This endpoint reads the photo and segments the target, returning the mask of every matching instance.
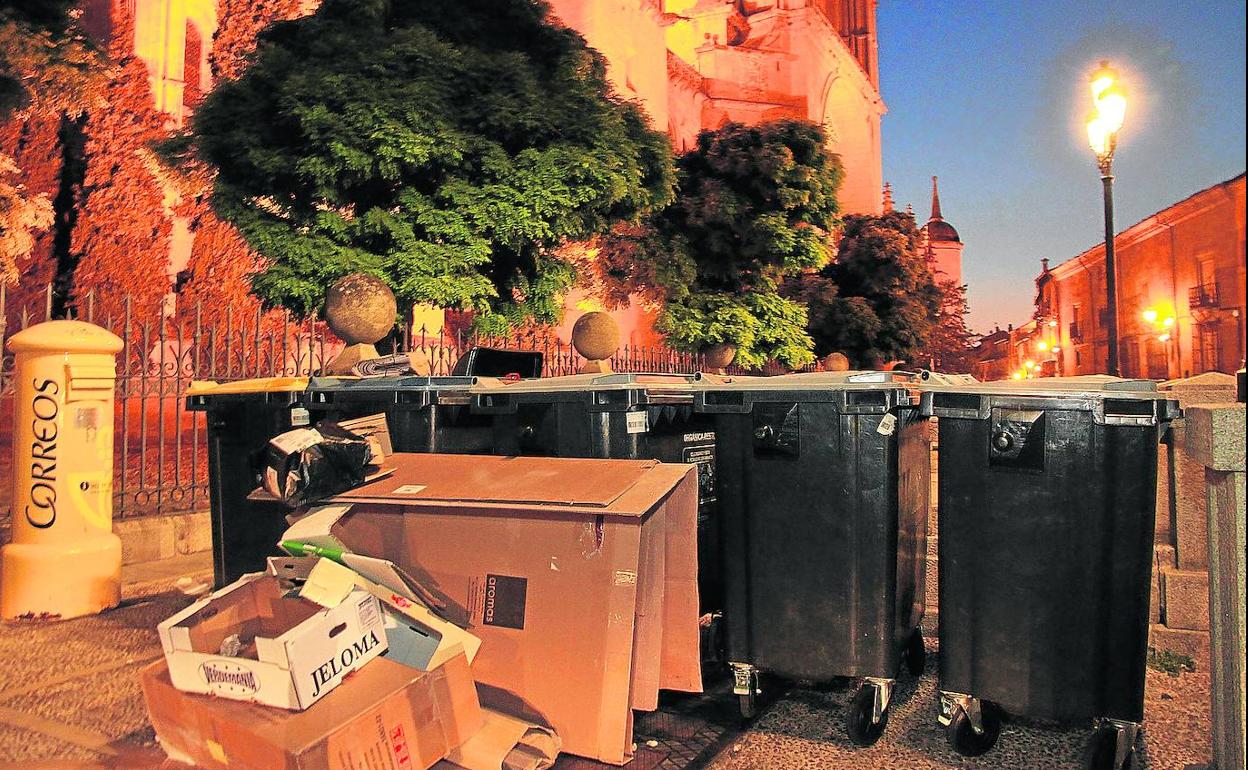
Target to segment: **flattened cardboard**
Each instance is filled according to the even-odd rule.
[[[166,663],[161,660],[142,671],[142,682],[148,713],[160,741],[170,755],[184,757],[205,770],[358,770],[370,767],[426,769],[478,732],[484,722],[467,662],[459,655],[433,671],[421,672],[383,658],[371,662],[306,712],[290,712],[242,702],[185,693],[172,686]]]
[[[648,469],[658,464],[653,461],[597,460],[562,458],[552,464],[551,458],[482,456],[456,467],[450,474],[442,455],[400,454],[393,459],[394,474],[383,481],[368,483],[334,496],[334,501],[427,500],[606,507],[637,483]],[[588,463],[596,466],[591,473],[581,473],[576,468],[585,468]]]
[[[557,758],[561,743],[559,738],[550,728],[534,724],[488,708],[482,708],[484,722],[481,729],[463,744],[450,752],[447,757],[434,767],[439,770],[543,770],[552,766]]]
[[[174,685],[187,692],[210,694],[295,710],[306,709],[340,684],[347,674],[369,662],[388,649],[379,601],[364,590],[354,590],[336,607],[327,609],[288,593],[288,584],[273,575],[254,572],[196,602],[158,625],[158,632]],[[223,641],[234,634],[255,646],[238,657],[219,654]]]
[[[446,617],[483,640],[473,668],[485,704],[530,721],[549,723],[561,737],[564,751],[620,765],[631,757],[634,686],[640,703],[652,703],[664,682],[679,682],[692,691],[700,691],[696,573],[696,475],[693,466],[646,462],[524,458],[535,463],[515,466],[491,457],[399,454],[392,457],[396,483],[418,484],[437,479],[452,499],[372,498],[365,504],[340,495],[328,502],[354,502],[349,512],[331,525],[331,537],[358,553],[367,553],[393,560],[446,604]],[[556,491],[566,479],[605,484],[613,496],[609,504],[509,503],[465,499],[457,490],[488,468],[496,487],[505,487],[512,472],[525,474],[538,464]],[[690,564],[677,570],[681,558]]]

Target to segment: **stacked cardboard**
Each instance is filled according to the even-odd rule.
[[[246,576],[160,624],[166,660],[144,672],[144,690],[157,734],[172,756],[210,768],[460,767],[475,770],[541,770],[560,750],[620,765],[632,756],[632,711],[654,709],[661,689],[701,691],[696,563],[697,482],[693,467],[650,462],[395,454],[387,458],[388,474],[296,514],[280,545],[290,556],[270,559],[266,573]]]

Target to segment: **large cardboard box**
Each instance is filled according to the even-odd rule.
[[[701,691],[696,566],[697,479],[695,467],[643,461],[397,454],[391,458],[394,475],[334,497],[330,503],[351,504],[323,535],[352,551],[391,560],[434,594],[445,618],[482,639],[472,670],[485,704],[554,727],[566,752],[621,765],[632,755],[632,708],[655,708],[659,688]]]
[[[363,589],[352,590],[336,607],[326,608],[294,594],[292,584],[272,574],[251,573],[159,623],[158,632],[174,685],[182,690],[256,702],[287,709],[306,709],[338,685],[348,673],[367,664],[387,649],[387,638],[379,600]],[[240,650],[225,652],[230,637],[237,637]]]
[[[474,735],[482,725],[482,714],[466,660],[460,654],[431,672],[422,672],[380,657],[358,671],[310,709],[298,713],[247,703],[182,692],[172,684],[166,662],[159,661],[143,670],[142,685],[149,715],[159,741],[172,758],[209,770],[360,770],[364,768],[394,768],[398,770],[426,770]]]

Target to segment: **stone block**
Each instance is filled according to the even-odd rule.
[[[163,560],[177,555],[174,524],[170,516],[148,516],[114,520],[113,531],[121,539],[123,564],[131,564]]]
[[[188,555],[212,550],[211,517],[209,511],[203,511],[179,515],[172,517],[174,524],[177,554]]]
[[[1185,411],[1186,430],[1185,451],[1197,462],[1210,469],[1218,471],[1245,471],[1245,406],[1241,404],[1222,405],[1218,404],[1194,405]]]
[[[1215,765],[1220,768],[1244,767],[1248,752],[1245,724],[1248,713],[1248,691],[1245,686],[1245,669],[1248,662],[1248,632],[1246,628],[1245,595],[1246,590],[1245,567],[1246,546],[1245,531],[1245,472],[1207,470],[1210,542],[1209,543],[1210,583],[1212,731]],[[1243,441],[1243,422],[1239,439]]]
[[[1150,625],[1149,646],[1161,650],[1191,657],[1198,671],[1208,671],[1210,656],[1210,635],[1206,632],[1170,628],[1159,624]]]
[[[1209,607],[1209,574],[1203,571],[1163,568],[1160,573],[1164,595],[1164,623],[1168,628],[1201,631],[1208,631],[1210,626]]]

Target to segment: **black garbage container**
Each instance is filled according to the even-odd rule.
[[[715,438],[712,417],[693,411],[693,391],[698,375],[621,373],[615,374],[588,374],[519,381],[482,380],[472,388],[474,413],[493,417],[493,454],[614,459],[645,459],[698,465],[699,489],[698,544],[700,602],[704,613],[715,616],[722,606],[718,549],[718,524],[715,512],[716,499]]]
[[[924,409],[939,421],[939,557],[940,718],[951,746],[965,755],[989,751],[998,739],[1000,712],[1061,720],[1096,719],[1099,727],[1088,749],[1087,766],[1093,770],[1128,768],[1143,713],[1158,446],[1163,428],[1177,413],[1177,402],[1165,400],[1150,382],[1096,376],[1029,380],[994,384],[925,385]]]
[[[790,375],[705,384],[696,391],[696,411],[715,418],[719,510],[722,530],[727,651],[743,714],[753,715],[760,670],[816,682],[851,676],[862,680],[846,717],[850,738],[861,746],[875,742],[886,726],[889,701],[900,665],[921,674],[925,657],[919,625],[924,611],[924,565],[930,477],[930,442],[926,420],[920,413],[915,375],[887,372],[839,372]]]
[[[194,383],[186,395],[186,410],[206,412],[211,523],[213,546],[214,583],[220,587],[249,572],[262,571],[265,567],[265,558],[274,554],[278,540],[287,527],[285,516],[289,511],[278,502],[249,500],[247,495],[260,485],[259,460],[269,440],[286,431],[309,424],[309,413],[304,407],[304,392],[308,382],[307,377],[281,377],[222,383]]]
[[[324,420],[345,420],[380,413],[385,413],[393,450],[400,452],[436,452],[458,454],[488,454],[492,445],[492,416],[473,414],[469,406],[469,387],[478,379],[471,376],[401,376],[397,377],[357,378],[320,377],[310,379],[307,391],[307,406],[315,423]]]

